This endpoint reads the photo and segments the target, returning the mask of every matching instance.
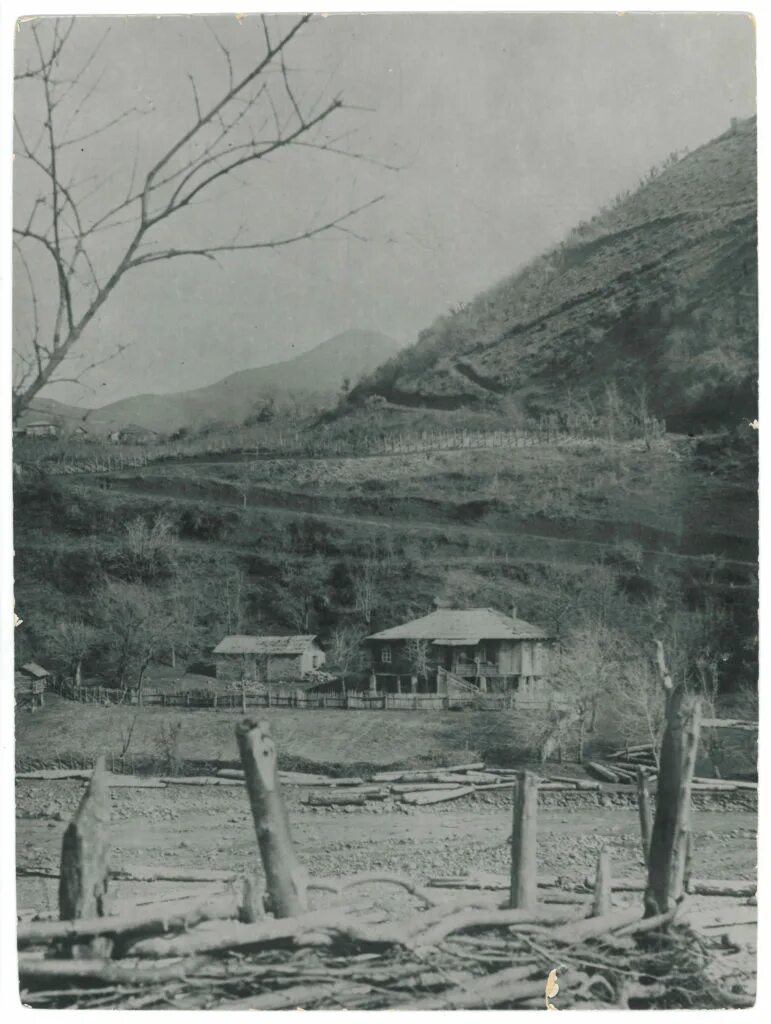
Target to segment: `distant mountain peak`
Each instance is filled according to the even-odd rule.
[[[237,425],[254,412],[261,402],[309,396],[328,401],[339,392],[346,377],[352,385],[396,354],[403,346],[393,338],[376,330],[351,328],[325,340],[309,350],[265,366],[237,371],[210,385],[188,391],[166,394],[143,394],[120,400],[95,409],[77,408],[45,398],[35,399],[34,408],[37,415],[44,413],[65,422],[86,421],[95,432],[106,432],[132,425],[162,433],[168,433],[209,422]]]

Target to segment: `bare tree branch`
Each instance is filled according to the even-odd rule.
[[[72,167],[64,177],[61,156],[65,151],[72,166],[77,145],[95,138],[142,111],[134,107],[109,117],[98,127],[69,132],[100,85],[102,73],[95,64],[108,33],[104,34],[73,73],[66,72],[68,49],[74,22],[36,20],[30,30],[38,60],[15,76],[38,86],[41,98],[41,135],[33,141],[17,120],[15,128],[21,154],[41,176],[41,190],[22,225],[14,228],[14,242],[30,288],[32,319],[27,351],[19,354],[19,373],[14,388],[14,418],[18,417],[44,386],[65,381],[81,382],[84,374],[105,361],[98,356],[76,373],[62,376],[62,364],[71,358],[84,333],[127,273],[140,267],[188,256],[215,260],[222,254],[281,248],[337,231],[360,239],[348,221],[382,199],[382,195],[305,228],[274,238],[252,239],[244,226],[228,241],[185,246],[157,238],[155,228],[172,223],[184,210],[223,197],[217,183],[251,184],[239,173],[283,150],[303,147],[376,163],[362,153],[348,153],[339,145],[345,134],[326,139],[319,131],[336,112],[346,108],[340,98],[308,101],[294,87],[284,53],[311,17],[304,14],[274,37],[264,16],[261,20],[264,47],[248,68],[237,76],[232,53],[209,24],[205,23],[223,57],[227,82],[213,101],[205,104],[195,75],[188,75],[196,111],[192,122],[145,171],[140,173],[139,138],[131,159],[130,177],[123,197],[101,212],[92,211],[93,198],[110,180],[103,174],[94,188],[82,191],[89,178],[73,180]],[[41,247],[53,263],[58,285],[58,301],[44,340],[39,301],[42,290],[34,285],[33,264],[24,251],[25,246]],[[95,235],[121,229],[125,236],[112,235],[112,264],[90,245]],[[270,81],[281,83],[273,96]]]

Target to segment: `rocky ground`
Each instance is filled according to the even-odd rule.
[[[303,806],[304,791],[290,787],[285,791],[299,856],[313,876],[340,876],[362,871],[397,872],[419,880],[479,872],[505,874],[509,869],[510,799],[496,794],[423,808],[391,803],[358,808],[319,809]],[[203,787],[173,786],[166,789],[112,789],[114,866],[144,865],[228,869],[240,873],[254,870],[258,854],[246,796],[240,787]],[[555,806],[556,794],[543,794],[538,833],[539,875],[557,875],[576,883],[593,874],[600,847],[610,846],[615,877],[643,877],[637,809],[608,795],[603,806]],[[697,878],[753,880],[756,873],[757,816],[754,810],[728,808],[724,807],[695,808],[693,823],[693,876]],[[79,801],[83,783],[76,780],[51,782],[19,780],[17,784],[17,863],[55,868],[58,863],[62,834]],[[756,908],[742,900],[691,897],[693,919],[706,938],[721,950],[715,969],[746,991],[754,986]],[[45,912],[56,910],[57,882],[53,878],[20,877],[17,882],[17,906]],[[114,899],[150,900],[189,893],[192,886],[177,882],[115,882]]]

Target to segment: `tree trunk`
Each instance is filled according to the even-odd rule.
[[[107,916],[106,898],[109,870],[109,857],[110,795],[104,757],[100,757],[97,761],[87,788],[76,813],[64,834],[61,855],[59,889],[59,916],[62,921]],[[76,957],[82,955],[109,955],[110,943],[104,939],[95,939],[85,947],[69,945],[67,954]]]
[[[699,738],[701,710],[699,698],[685,693],[680,686],[671,695],[667,710],[667,724],[662,744],[655,813],[651,839],[647,888],[645,898],[645,914],[650,917],[670,911],[683,894],[683,881],[687,851],[691,801],[691,787]]]
[[[236,734],[258,842],[266,879],[266,890],[271,910],[276,917],[291,917],[304,912],[307,908],[306,873],[297,860],[291,838],[287,813],[282,797],[277,768],[277,757],[268,722],[246,718],[236,726]]]
[[[537,903],[537,875],[536,852],[538,784],[537,778],[532,772],[524,771],[517,776],[517,783],[514,789],[510,901],[510,907],[517,909],[532,909]]]

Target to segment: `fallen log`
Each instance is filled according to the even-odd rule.
[[[613,910],[603,915],[574,920],[550,931],[549,940],[572,945],[611,932],[643,919],[643,907],[634,906]]]
[[[185,867],[175,867],[134,865],[121,868],[114,868],[110,870],[110,877],[121,881],[163,881],[204,882],[227,881],[237,876],[239,872],[221,869],[205,869]]]
[[[316,982],[293,985],[279,990],[255,994],[218,1005],[218,1010],[261,1010],[266,1011],[288,1009],[303,1009],[307,1006],[323,1000],[330,1000],[335,1007],[343,1006],[351,1000],[365,996],[372,992],[371,986],[365,984],[345,981],[326,984]]]
[[[711,779],[700,777],[694,777],[693,782],[695,784],[708,786],[718,789],[725,787],[730,787],[734,789],[741,789],[757,791],[758,787],[758,783],[756,782],[726,779]]]
[[[56,781],[72,779],[87,781],[91,779],[92,771],[44,770],[40,771],[16,774],[16,780],[35,781]],[[111,773],[105,773],[106,782],[109,788],[167,788],[160,778],[148,778],[132,775],[127,776]]]
[[[425,884],[430,887],[454,889],[477,889],[506,890],[510,889],[510,877],[489,873],[477,873],[471,876],[460,876],[444,878],[440,877],[432,878]],[[556,886],[560,881],[559,876],[552,875],[538,877],[537,884],[539,888],[548,888]]]
[[[692,881],[687,885],[686,890],[689,894],[708,896],[751,897],[755,896],[757,891],[756,883],[739,880],[719,880],[701,879]]]
[[[130,948],[129,955],[159,959],[246,948],[298,937],[302,934],[326,930],[333,927],[342,927],[358,921],[350,915],[342,911],[325,909],[310,912],[294,917],[270,918],[250,924],[233,921],[216,928],[208,928],[195,933],[191,932],[172,938],[150,938],[139,941]]]
[[[88,939],[100,936],[152,935],[187,928],[204,921],[238,917],[239,900],[236,894],[228,893],[203,898],[197,897],[164,903],[160,906],[150,905],[130,913],[113,916],[86,918],[69,921],[53,921],[20,923],[17,930],[17,945],[21,948],[62,940],[66,941]]]
[[[202,962],[200,959],[153,968],[126,965],[103,959],[79,959],[73,960],[43,959],[22,955],[18,959],[20,981],[22,985],[38,986],[43,983],[76,981],[98,983],[104,985],[156,985],[172,980],[177,980],[196,973]]]
[[[367,800],[365,794],[341,793],[309,793],[303,802],[307,806],[363,806]]]
[[[468,786],[464,787],[462,786],[452,789],[429,790],[416,792],[406,792],[401,795],[401,802],[409,804],[418,805],[434,804],[451,800],[456,799],[462,796],[473,794],[475,791],[474,787]]]
[[[325,775],[308,773],[286,771],[278,770],[278,776],[283,785],[314,786],[355,786],[362,785],[364,780],[360,778],[337,778]],[[215,777],[236,780],[244,780],[244,769],[227,769],[220,769],[215,773]]]
[[[436,996],[432,996],[410,1003],[409,1007],[410,1011],[421,1011],[484,1008],[501,1004],[509,1004],[536,997],[545,997],[545,979],[525,980],[536,971],[533,964],[525,966],[517,965],[482,977],[448,990]],[[563,967],[560,971],[560,979],[567,971]]]
[[[606,766],[595,762],[586,762],[585,767],[589,771],[604,781],[616,783],[620,781],[619,775]]]
[[[391,792],[399,794],[413,792],[430,791],[451,790],[458,789],[460,784],[456,783],[427,783],[406,782],[404,783],[390,783],[389,786]]]
[[[237,876],[237,872],[217,869],[208,869],[143,866],[127,866],[123,868],[111,868],[108,875],[112,879],[122,881],[168,881],[191,882],[208,882],[229,881]],[[55,866],[35,865],[22,865],[17,866],[16,873],[18,877],[59,878],[60,872]]]
[[[711,718],[702,720],[702,726],[706,728],[719,728],[723,727],[739,729],[744,729],[750,731],[758,731],[759,727],[759,723],[750,721],[731,719],[717,719]]]
[[[39,780],[81,779],[86,780],[90,779],[92,774],[92,770],[58,769],[43,769],[34,771],[16,773],[16,779]]]
[[[573,779],[575,778],[559,775],[548,775],[546,782],[559,782],[578,790],[592,791],[597,792],[600,788],[599,782],[581,779]],[[543,783],[540,788],[547,783]]]
[[[397,771],[391,771],[381,772],[373,775],[373,781],[379,782],[416,781],[432,781],[432,778],[423,778],[427,776],[433,776],[452,773],[462,773],[472,771],[479,771],[484,769],[484,762],[476,762],[468,764],[418,769],[405,769]]]
[[[754,895],[757,888],[755,883],[744,880],[726,880],[692,879],[687,887],[687,892],[694,895],[713,896],[745,897]],[[622,892],[645,892],[647,882],[643,879],[614,879],[612,885],[613,891]],[[587,878],[585,884],[588,886],[592,884],[592,880]]]
[[[568,922],[572,925],[583,921],[583,915],[579,918],[573,908],[569,909],[554,907],[535,906],[531,908],[508,908],[496,910],[480,910],[476,909],[464,910],[449,916],[427,930],[414,936],[415,947],[435,946],[451,934],[473,928],[511,927],[523,924],[533,924],[550,925]]]
[[[624,756],[629,756],[636,753],[649,753],[653,754],[654,750],[654,745],[650,742],[638,744],[628,746],[615,751],[608,755],[609,758],[614,758]]]
[[[161,778],[161,782],[167,785],[208,787],[217,786],[243,786],[243,781],[229,778],[221,778],[216,776],[180,777],[171,776]]]

